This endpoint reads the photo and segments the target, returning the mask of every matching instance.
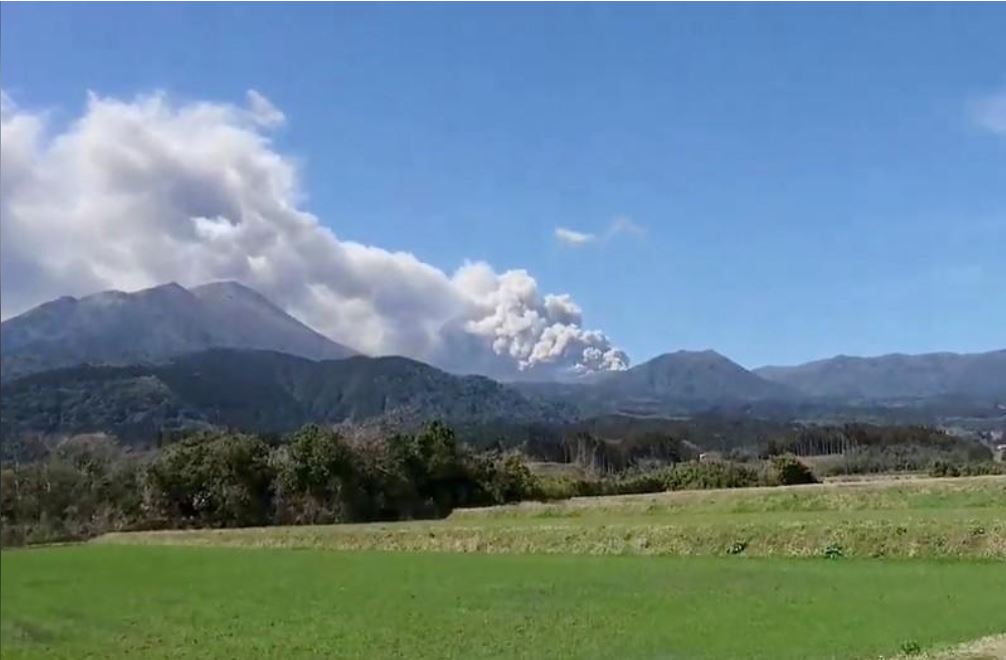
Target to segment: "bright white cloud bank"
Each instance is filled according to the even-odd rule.
[[[58,133],[48,130],[44,114],[18,107],[7,95],[2,97],[2,135],[0,155],[0,278],[4,319],[59,295],[82,295],[109,288],[132,290],[174,280],[188,286],[221,279],[235,279],[256,288],[308,324],[335,339],[370,354],[404,354],[452,369],[510,376],[625,368],[628,359],[601,332],[582,329],[581,309],[566,295],[542,295],[533,277],[523,270],[497,273],[485,262],[467,263],[450,275],[410,255],[343,240],[299,205],[298,174],[290,160],[272,149],[267,132],[287,119],[265,96],[250,90],[246,107],[206,102],[176,104],[161,94],[122,100],[91,95],[82,116]]]

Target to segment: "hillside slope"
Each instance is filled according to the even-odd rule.
[[[363,356],[317,362],[275,352],[218,349],[176,357],[164,364],[115,367],[86,365],[31,375],[6,384],[0,393],[3,437],[8,438],[28,433],[62,434],[104,431],[138,444],[154,441],[162,430],[208,426],[223,426],[258,432],[286,432],[307,423],[335,423],[373,419],[392,414],[404,424],[440,419],[456,425],[486,424],[503,418],[511,422],[557,422],[566,419],[565,408],[524,396],[513,389],[480,376],[455,376],[424,364],[401,357],[368,358]]]

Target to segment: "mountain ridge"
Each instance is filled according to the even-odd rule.
[[[65,296],[38,306],[0,324],[0,355],[4,381],[34,372],[82,364],[123,365],[161,361],[175,356],[212,348],[239,348],[273,350],[315,359],[347,357],[357,352],[327,338],[291,316],[259,293],[236,282],[223,280],[187,289],[174,282],[132,292],[109,290],[78,298]]]
[[[928,398],[952,395],[1000,399],[1006,399],[1006,349],[975,353],[938,352],[921,354],[892,353],[873,357],[863,357],[842,355],[792,366],[767,366],[754,369],[754,373],[768,380],[793,387],[809,396],[869,400]]]
[[[82,365],[27,375],[6,384],[0,392],[3,437],[7,438],[30,432],[43,434],[101,432],[149,442],[164,430],[221,426],[261,432],[287,432],[308,423],[334,424],[375,419],[396,414],[404,424],[440,419],[460,425],[492,422],[501,419],[532,422],[559,422],[569,418],[561,405],[531,398],[484,376],[456,376],[409,358],[390,356],[373,358],[359,355],[342,359],[316,361],[277,352],[233,349],[212,349],[175,357],[164,363],[123,366]]]
[[[519,381],[501,383],[482,376],[464,376],[402,357],[352,358],[355,353],[296,320],[263,295],[239,283],[223,281],[187,288],[173,282],[135,292],[105,291],[78,299],[64,295],[0,324],[0,343],[4,388],[18,394],[22,411],[59,400],[86,417],[83,401],[95,408],[96,421],[109,409],[167,422],[180,419],[204,423],[237,423],[271,428],[289,423],[313,421],[337,423],[391,414],[397,421],[444,415],[467,421],[509,416],[534,423],[556,415],[568,417],[608,414],[687,416],[706,412],[791,419],[841,415],[865,417],[884,416],[884,409],[919,418],[934,410],[945,416],[980,414],[1006,408],[1006,349],[975,354],[933,353],[920,355],[896,354],[866,358],[842,355],[790,367],[771,366],[750,370],[711,349],[670,351],[625,370],[587,374],[575,381]],[[13,424],[24,430],[59,430],[43,418],[38,424]],[[91,379],[93,392],[77,386],[80,379]],[[219,361],[246,379],[230,377]],[[255,410],[255,405],[275,407],[275,411]],[[326,363],[350,359],[338,368]],[[256,357],[257,352],[276,354],[271,358]],[[232,351],[225,359],[213,351]]]

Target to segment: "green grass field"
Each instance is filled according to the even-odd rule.
[[[578,499],[550,504],[528,503],[514,506],[458,511],[445,520],[404,523],[116,534],[102,538],[102,542],[343,549],[352,550],[468,551],[503,553],[727,555],[742,547],[743,556],[819,557],[837,547],[845,557],[892,557],[1006,559],[1006,476],[951,479],[900,480],[790,487],[680,492],[649,495]]]
[[[999,563],[930,561],[546,556],[311,551],[85,545],[9,552],[2,555],[2,656],[8,658],[158,657],[311,657],[772,658],[861,658],[896,653],[903,642],[913,640],[928,649],[1006,630],[1006,571]]]
[[[863,658],[892,657],[909,641],[932,652],[1006,630],[1006,477],[882,481],[789,488],[683,492],[458,511],[446,520],[385,524],[112,534],[83,545],[9,551],[2,554],[0,655],[6,658],[159,657],[183,658],[288,657],[510,658]],[[978,654],[954,657],[997,658],[1006,656],[1006,636]]]

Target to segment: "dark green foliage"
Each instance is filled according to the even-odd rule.
[[[973,447],[963,443],[955,448],[943,449],[912,444],[882,447],[878,446],[855,449],[843,455],[834,463],[822,465],[821,472],[824,476],[844,474],[862,474],[913,471],[917,472],[929,470],[934,464],[961,465],[976,463],[990,463],[991,453],[986,447]]]
[[[818,471],[823,475],[860,474],[907,471],[926,471],[936,462],[954,465],[991,460],[991,450],[979,442],[954,436],[941,429],[922,426],[879,426],[867,424],[847,424],[843,426],[814,426],[802,427],[793,435],[776,438],[767,443],[762,450],[762,456],[771,457],[786,454],[805,456],[834,455],[834,459],[821,464]]]
[[[707,462],[692,462],[680,464],[665,473],[665,483],[668,490],[680,490],[749,487],[765,485],[757,470],[747,465],[722,461],[711,461]]]
[[[291,437],[287,446],[277,452],[273,464],[275,471],[275,491],[277,519],[286,524],[312,524],[329,523],[352,517],[355,493],[359,487],[361,466],[356,464],[354,451],[345,440],[331,430],[312,425],[303,428]]]
[[[797,456],[820,456],[861,452],[874,456],[881,456],[888,451],[894,453],[910,448],[922,449],[931,452],[957,452],[972,460],[992,457],[988,448],[974,441],[968,441],[932,427],[908,426],[878,426],[866,424],[848,424],[840,427],[814,426],[801,427],[793,433],[774,438],[766,444],[763,453],[767,457],[789,454]]]
[[[929,475],[935,477],[961,477],[1006,474],[1006,462],[985,461],[973,462],[960,462],[956,463],[940,460],[934,462],[929,468]]]
[[[175,440],[168,437],[160,450],[142,454],[126,450],[105,436],[80,436],[54,445],[32,440],[24,445],[35,459],[29,462],[5,462],[0,481],[0,518],[4,544],[29,543],[90,537],[108,530],[151,528],[216,527],[393,520],[445,516],[458,507],[487,506],[524,500],[658,492],[670,490],[750,487],[815,482],[814,475],[794,457],[777,457],[767,462],[689,461],[661,464],[679,459],[684,445],[662,435],[637,437],[621,457],[635,456],[627,470],[593,479],[536,479],[521,454],[497,449],[479,453],[459,441],[452,429],[437,421],[415,434],[400,434],[368,442],[346,439],[330,428],[310,425],[287,437],[267,437],[220,431],[202,432]],[[932,470],[941,475],[1001,472],[1000,464],[973,465],[935,464]],[[593,456],[619,457],[612,444],[585,436],[576,441]],[[646,461],[654,461],[661,466],[653,470]]]
[[[508,452],[491,456],[483,460],[480,467],[484,476],[480,480],[488,495],[488,499],[494,504],[510,503],[540,497],[541,487],[539,482],[529,469],[524,459],[518,452]]]
[[[542,480],[541,499],[559,499],[574,497],[652,493],[674,490],[695,490],[779,485],[766,477],[752,465],[725,461],[689,461],[669,467],[642,472],[629,473],[597,479],[581,479],[575,480],[566,478]]]
[[[269,459],[269,447],[264,441],[253,436],[226,434],[199,434],[164,449],[150,465],[146,472],[146,503],[151,520],[169,526],[225,527],[262,525],[268,523],[270,515],[273,472]]]
[[[5,466],[2,477],[2,520],[5,545],[90,537],[105,531],[132,528],[227,527],[364,521],[440,517],[461,506],[486,506],[540,497],[541,488],[518,453],[479,454],[458,443],[451,428],[435,422],[416,435],[400,435],[370,443],[348,441],[329,428],[309,425],[276,445],[256,436],[219,432],[201,432],[164,446],[160,451],[143,457],[126,452],[105,437],[65,440],[35,462]]]
[[[790,456],[778,456],[771,459],[770,466],[771,474],[770,478],[779,485],[792,485],[820,483],[811,470],[811,469],[794,457]]]

